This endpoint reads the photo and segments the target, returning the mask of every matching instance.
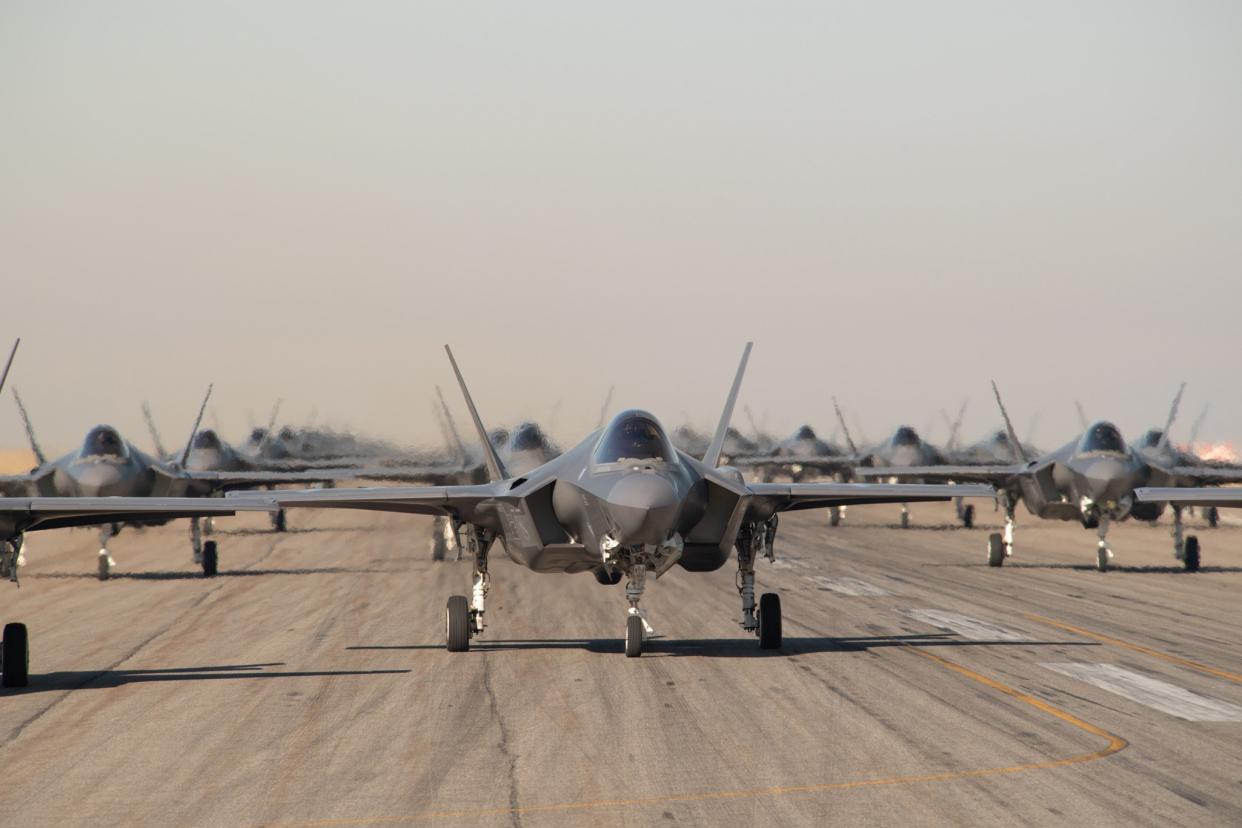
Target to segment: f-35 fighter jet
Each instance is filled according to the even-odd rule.
[[[1016,505],[1023,501],[1031,513],[1043,519],[1075,520],[1098,532],[1096,567],[1106,571],[1114,555],[1106,536],[1111,523],[1132,517],[1138,520],[1156,522],[1164,511],[1164,502],[1135,502],[1134,489],[1149,485],[1215,485],[1242,480],[1242,469],[1173,465],[1177,458],[1166,452],[1167,436],[1177,410],[1180,391],[1156,447],[1139,450],[1127,444],[1115,424],[1102,420],[1089,425],[1081,436],[1057,450],[1037,458],[1028,457],[1016,435],[994,382],[993,388],[1011,445],[1016,447],[1016,464],[999,466],[935,465],[923,467],[859,469],[860,476],[894,479],[945,480],[989,483],[995,486],[1006,510],[1005,532],[989,535],[987,563],[998,568],[1013,554]],[[1200,563],[1198,538],[1184,538],[1181,507],[1175,505],[1173,531],[1174,553],[1188,571],[1198,570]]]
[[[453,595],[446,606],[446,641],[449,651],[464,651],[484,629],[485,602],[490,588],[489,553],[498,539],[511,560],[538,572],[565,573],[591,572],[601,584],[611,585],[627,579],[626,656],[639,656],[651,630],[639,605],[649,577],[657,578],[677,565],[692,573],[721,569],[736,551],[742,629],[757,634],[761,648],[774,649],[782,644],[780,596],[770,592],[755,600],[755,563],[760,556],[772,560],[780,512],[863,503],[946,500],[954,496],[993,497],[988,486],[899,486],[829,483],[747,483],[737,469],[718,465],[751,346],[747,344],[713,439],[700,459],[674,448],[658,418],[645,411],[629,408],[554,460],[516,476],[508,471],[491,442],[451,352],[446,348],[484,451],[490,482],[472,485],[271,492],[281,507],[346,508],[447,516],[473,565],[473,596]]]

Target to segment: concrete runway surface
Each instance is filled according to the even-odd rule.
[[[915,506],[916,529],[900,530],[895,506],[851,509],[844,526],[831,529],[823,512],[783,517],[776,566],[760,561],[758,584],[783,596],[785,647],[767,654],[740,631],[733,566],[704,576],[675,570],[649,587],[643,603],[659,636],[640,659],[623,658],[624,588],[599,586],[590,575],[536,575],[495,557],[487,631],[464,655],[443,651],[444,600],[469,588],[467,564],[430,562],[427,519],[352,512],[292,512],[287,534],[265,532],[263,515],[218,521],[222,575],[205,581],[191,562],[185,521],[141,532],[126,529],[112,544],[119,575],[106,584],[95,581],[95,532],[84,530],[33,534],[20,590],[3,583],[3,620],[23,620],[32,632],[32,685],[0,694],[0,825],[536,825],[1065,825],[1242,824],[1242,528],[1194,529],[1203,541],[1204,571],[1183,574],[1172,557],[1168,526],[1122,524],[1112,534],[1118,570],[1094,572],[1095,532],[1020,516],[1017,555],[1002,571],[984,566],[986,529],[955,529],[949,504]],[[984,504],[979,523],[995,525],[997,516]]]

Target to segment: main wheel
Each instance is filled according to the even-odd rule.
[[[840,507],[830,507],[829,514],[829,522],[831,526],[838,526],[841,522],[841,518]]]
[[[282,509],[278,509],[276,512],[272,513],[272,524],[274,532],[285,532],[287,529],[287,523],[286,512]]]
[[[0,669],[2,673],[0,684],[5,687],[25,687],[28,683],[29,650],[28,645],[28,634],[26,626],[21,623],[9,623],[4,626],[2,646],[0,644]]]
[[[1190,536],[1185,539],[1183,550],[1183,563],[1185,571],[1190,572],[1198,572],[1200,568],[1200,545],[1197,536]]]
[[[904,529],[909,528],[910,520],[908,511],[902,511],[900,518],[900,526]]]
[[[1213,528],[1217,528],[1219,524],[1219,511],[1217,507],[1213,506],[1208,508],[1206,511],[1206,517],[1209,527]]]
[[[204,577],[213,577],[217,575],[218,569],[218,551],[217,542],[213,540],[204,542],[202,552],[202,568]]]
[[[640,657],[643,647],[643,627],[642,618],[635,614],[627,615],[625,643],[624,650],[627,658]]]
[[[781,607],[779,595],[775,593],[763,593],[760,599],[758,617],[759,626],[758,633],[761,649],[779,649],[782,642],[782,628]]]
[[[1108,548],[1100,547],[1097,550],[1097,570],[1101,572],[1107,572],[1109,565]]]
[[[968,504],[963,507],[961,514],[961,520],[964,527],[968,529],[973,528],[975,513],[975,508],[973,504]]]
[[[446,607],[446,649],[450,652],[463,652],[468,650],[470,637],[470,616],[467,598],[461,595],[454,595],[448,599]]]
[[[988,538],[988,545],[987,562],[990,567],[1002,567],[1005,557],[1005,548],[1002,535],[999,533],[991,533]]]
[[[98,556],[98,567],[97,572],[99,581],[107,581],[110,575],[111,561],[109,556],[104,550]]]

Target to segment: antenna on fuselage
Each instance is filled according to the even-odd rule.
[[[1157,449],[1162,449],[1169,444],[1170,440],[1169,432],[1178,412],[1180,402],[1187,383],[1183,381],[1180,386],[1171,406],[1162,436],[1158,444]]]
[[[1003,419],[1013,454],[1017,462],[1023,463],[1030,462],[1026,455],[1025,449],[1019,440],[1004,405],[996,383],[993,380],[991,383],[994,394]]]
[[[747,341],[732,386],[714,436],[701,461],[710,468],[715,468],[718,464],[731,419],[753,343]]]
[[[214,386],[209,384],[188,439],[179,461],[179,466],[184,468],[188,460],[189,454],[193,445],[194,438],[198,431]]]
[[[493,482],[506,479],[508,476],[503,464],[496,451],[482,422],[463,377],[450,348],[446,343],[445,350],[457,379],[478,434],[482,447],[490,478]]]

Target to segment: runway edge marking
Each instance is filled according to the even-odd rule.
[[[451,819],[475,819],[496,816],[583,811],[604,808],[637,807],[676,803],[751,798],[935,782],[944,782],[1072,766],[1106,758],[1128,747],[1127,740],[1036,697],[949,660],[906,643],[906,649],[945,668],[1041,711],[1078,729],[1107,741],[1107,746],[1094,751],[1062,758],[993,768],[802,785],[663,795],[641,798],[604,800],[511,807],[501,807],[445,811],[430,811],[407,815],[328,819],[258,824],[260,828],[327,828],[335,826],[392,824]]]
[[[1026,613],[1025,618],[1086,637],[1148,655],[1164,661],[1225,679],[1242,685],[1242,675],[1236,674],[1151,648],[1063,623],[1038,615]]]

